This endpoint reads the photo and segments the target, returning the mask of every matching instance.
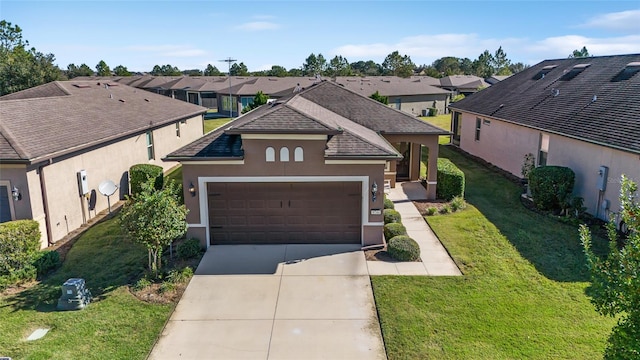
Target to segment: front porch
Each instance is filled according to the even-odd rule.
[[[436,198],[437,174],[438,142],[438,136],[430,135],[385,135],[384,136],[398,151],[404,158],[400,160],[387,162],[384,178],[391,188],[395,188],[397,182],[404,181],[415,181],[420,179],[421,159],[426,158],[426,181],[427,199],[431,200]]]

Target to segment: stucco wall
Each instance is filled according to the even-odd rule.
[[[0,180],[2,181],[9,182],[9,199],[12,203],[14,211],[14,220],[25,219],[31,219],[31,208],[29,205],[31,198],[26,173],[26,166],[24,165],[0,164]],[[14,186],[18,188],[22,198],[21,200],[15,201],[11,198],[11,190]]]
[[[109,145],[60,160],[54,159],[52,163],[42,168],[46,185],[47,201],[49,208],[52,242],[59,240],[72,231],[80,227],[99,212],[108,208],[107,198],[99,193],[98,186],[103,180],[111,180],[121,189],[109,198],[113,205],[128,192],[128,169],[134,164],[149,163],[161,166],[166,170],[177,164],[173,162],[164,162],[160,159],[181,146],[188,144],[202,135],[202,125],[201,116],[189,119],[186,123],[181,125],[181,137],[177,138],[175,123],[153,130],[155,153],[155,160],[148,161],[146,138],[144,133]],[[40,189],[39,169],[35,168],[27,172],[31,212],[33,218],[41,223],[43,246],[47,244],[44,211]],[[89,189],[96,191],[96,205],[93,211],[88,211],[88,199],[79,195],[76,172],[86,169]]]
[[[400,98],[401,102],[401,106],[400,110],[417,116],[422,116],[422,111],[427,109],[433,107],[435,100],[435,106],[438,110],[438,114],[445,114],[447,110],[449,98],[449,94],[434,94],[430,95],[414,95],[392,96],[388,97],[389,106],[396,109],[396,99]]]
[[[186,219],[189,224],[200,224],[200,195],[207,187],[198,187],[196,197],[191,196],[187,190],[191,183],[197,186],[199,178],[208,177],[245,177],[249,178],[260,177],[304,176],[309,177],[345,176],[366,176],[371,184],[375,181],[378,185],[378,194],[375,203],[368,199],[367,217],[366,221],[373,223],[382,223],[383,219],[382,215],[371,215],[370,209],[383,209],[384,175],[384,162],[377,164],[359,164],[351,162],[344,164],[325,164],[324,152],[326,140],[314,140],[246,139],[242,141],[245,154],[244,164],[227,165],[183,163],[183,184],[185,191],[185,203],[189,211]],[[363,231],[364,245],[373,242],[380,243],[382,234],[382,226],[367,226],[367,230]],[[276,162],[266,162],[265,151],[268,146],[275,148],[276,154]],[[304,162],[294,162],[294,151],[295,147],[302,147],[304,151]],[[280,161],[279,155],[281,147],[288,147],[291,159],[287,162]],[[189,236],[202,236],[202,228],[189,227]],[[205,239],[199,238],[204,245]]]
[[[599,210],[598,205],[600,194],[597,187],[599,166],[607,166],[609,170],[607,186],[600,200],[608,200],[610,204],[609,209],[617,212],[619,205],[618,199],[620,187],[619,182],[621,174],[625,174],[637,182],[640,181],[640,156],[638,155],[554,134],[543,133],[549,135],[549,144],[547,165],[565,166],[570,168],[576,173],[576,180],[574,194],[583,197],[585,201],[584,205],[591,214],[597,214],[602,218],[608,218],[608,214]],[[533,153],[537,160],[541,131],[516,125],[493,119],[489,119],[491,124],[482,124],[481,128],[480,141],[475,141],[475,135],[476,115],[462,113],[461,140],[460,146],[462,150],[479,157],[517,176],[521,176],[521,167],[526,153]]]

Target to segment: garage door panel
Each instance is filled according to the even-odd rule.
[[[209,217],[211,229],[211,244],[234,244],[289,243],[360,243],[361,219],[361,182],[329,182],[323,183],[224,183],[208,184],[209,198]]]

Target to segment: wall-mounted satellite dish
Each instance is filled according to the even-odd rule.
[[[109,197],[114,194],[117,190],[118,188],[113,181],[109,180],[105,180],[99,184],[98,189],[101,194],[107,197],[109,213],[111,213],[110,205],[110,201]]]

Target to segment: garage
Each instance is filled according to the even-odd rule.
[[[327,243],[361,243],[362,208],[362,182],[351,182],[275,182],[263,183],[223,182],[207,183],[208,215],[211,245],[220,244]]]

